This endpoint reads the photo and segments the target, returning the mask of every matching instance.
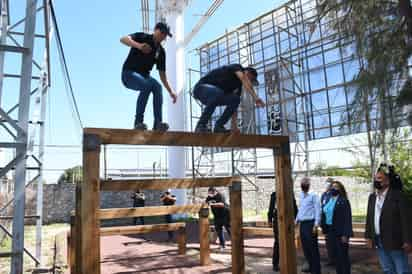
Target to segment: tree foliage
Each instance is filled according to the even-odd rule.
[[[66,169],[60,177],[59,176],[58,182],[59,184],[64,183],[72,183],[74,184],[81,183],[83,178],[82,177],[82,166],[77,166],[70,168]]]

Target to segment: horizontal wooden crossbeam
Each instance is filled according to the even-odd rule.
[[[101,181],[101,191],[124,191],[147,190],[155,190],[176,189],[181,189],[198,188],[214,186],[216,187],[229,186],[235,181],[241,181],[241,177],[215,177],[211,178],[199,178],[191,179],[193,178],[177,179],[159,179],[137,180],[109,180]]]
[[[273,237],[273,229],[268,227],[243,227],[242,229],[244,236],[268,236]]]
[[[101,144],[114,144],[137,145],[152,145],[175,146],[191,146],[214,147],[254,148],[273,148],[281,144],[288,144],[289,140],[287,136],[250,135],[232,134],[226,134],[204,133],[200,134],[187,132],[168,132],[148,131],[121,129],[84,128],[85,139],[87,135],[96,135],[99,137]]]
[[[207,207],[207,205],[199,204],[192,204],[194,205],[172,206],[159,206],[151,207],[129,208],[102,209],[98,211],[98,215],[100,219],[128,218],[135,217],[158,216],[170,214],[187,213],[198,213],[202,207]]]
[[[176,231],[182,228],[185,228],[185,223],[172,223],[170,224],[163,224],[145,225],[129,226],[109,227],[105,227],[100,229],[100,235],[103,236],[121,235],[140,234],[146,233],[157,232]]]

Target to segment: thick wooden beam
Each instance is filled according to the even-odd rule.
[[[245,274],[244,249],[244,245],[242,227],[243,218],[242,213],[241,185],[241,181],[235,182],[229,187],[230,193],[230,206],[231,228],[231,239],[232,251],[231,255],[232,259],[232,274]]]
[[[91,134],[85,134],[83,137],[83,182],[81,183],[80,218],[80,230],[81,234],[80,247],[80,252],[79,257],[81,261],[81,270],[79,274],[100,274],[100,220],[98,219],[97,212],[100,206],[100,197],[99,192],[100,188],[99,181],[100,146],[101,144],[99,136]],[[76,263],[80,263],[77,259]]]
[[[272,237],[274,236],[273,231],[273,229],[269,227],[243,227],[242,229],[244,237],[245,236],[265,236]]]
[[[200,264],[204,266],[209,264],[211,263],[210,256],[210,251],[209,230],[209,208],[207,207],[203,207],[199,212],[199,230],[200,252]]]
[[[129,208],[102,209],[98,213],[98,217],[101,219],[128,218],[135,217],[156,216],[160,216],[169,214],[188,213],[197,213],[203,205],[201,204],[192,204],[194,205],[172,206],[161,206],[151,207]]]
[[[277,205],[278,218],[279,236],[280,258],[280,273],[297,274],[296,253],[296,249],[294,241],[294,220],[293,197],[293,182],[291,172],[290,149],[289,144],[285,144],[274,149],[276,179]]]
[[[147,190],[154,190],[177,189],[183,189],[198,188],[214,186],[216,187],[227,186],[231,185],[234,180],[239,182],[240,178],[238,177],[214,177],[209,178],[198,178],[194,179],[190,178],[180,179],[160,179],[138,180],[107,180],[101,182],[101,191],[126,191]]]
[[[153,145],[176,146],[194,146],[213,147],[264,148],[272,148],[278,144],[288,143],[290,139],[286,136],[250,135],[230,134],[224,134],[206,133],[202,134],[186,132],[170,132],[144,131],[124,129],[85,128],[84,132],[88,134],[97,134],[101,139],[103,144],[115,144],[138,145]]]
[[[137,234],[142,234],[156,232],[177,231],[182,228],[185,228],[185,223],[173,223],[169,224],[160,224],[148,225],[126,226],[108,227],[104,227],[100,229],[100,236],[124,235]]]
[[[186,253],[186,243],[187,239],[186,238],[186,226],[179,228],[177,234],[178,252],[179,255],[185,255]]]

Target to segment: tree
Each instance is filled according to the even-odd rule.
[[[412,133],[408,130],[403,130],[400,134],[398,142],[394,143],[391,149],[391,156],[390,156],[392,164],[395,166],[395,170],[400,176],[403,182],[404,190],[407,195],[412,202],[412,142],[410,138]]]
[[[70,168],[66,169],[60,177],[59,176],[58,182],[59,184],[64,183],[72,183],[74,184],[81,183],[83,178],[82,177],[82,166],[77,166]]]
[[[355,95],[351,104],[350,113],[346,122],[352,127],[362,127],[360,123],[353,123],[353,121],[365,121],[369,147],[369,156],[371,160],[371,172],[375,169],[377,162],[376,151],[378,147],[385,155],[386,133],[387,128],[397,128],[402,118],[398,114],[408,110],[409,121],[412,125],[412,110],[404,107],[412,104],[412,81],[408,64],[412,54],[412,8],[409,0],[390,1],[384,0],[323,0],[318,7],[319,16],[323,19],[331,19],[328,24],[330,28],[336,31],[336,35],[341,35],[344,42],[350,44],[354,43],[355,52],[361,61],[359,73],[352,79]]]

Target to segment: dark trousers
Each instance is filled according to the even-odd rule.
[[[328,234],[326,234],[325,237],[326,246],[328,257],[328,263],[331,264],[335,264],[336,258],[335,260],[336,256],[334,246],[334,241],[330,240]]]
[[[348,249],[349,249],[349,244],[347,243],[343,243],[341,239],[341,237],[336,236],[335,232],[333,228],[329,228],[328,231],[328,239],[330,243],[330,245],[336,257],[335,263],[336,273],[339,274],[350,274],[351,272],[351,266]]]
[[[171,223],[173,222],[172,217],[172,215],[165,215],[165,218],[167,223]],[[173,231],[169,231],[167,232],[168,234],[168,239],[171,240],[172,240],[173,236]]]
[[[137,225],[144,225],[144,217],[135,217],[134,220],[134,224]]]
[[[205,106],[197,125],[206,126],[210,119],[217,106],[226,106],[225,110],[221,116],[216,122],[215,127],[223,127],[229,120],[236,111],[240,103],[240,96],[232,93],[232,94],[225,93],[223,90],[213,85],[205,84],[200,84],[195,86],[193,92],[194,98],[199,100]]]
[[[153,105],[154,121],[154,125],[159,124],[162,120],[162,106],[163,102],[162,87],[157,80],[150,76],[144,76],[134,71],[124,70],[122,73],[122,81],[125,86],[130,89],[135,90],[140,92],[137,101],[136,106],[136,110],[135,123],[142,123],[144,118],[144,114],[148,100],[150,94],[153,94]]]
[[[304,221],[300,222],[300,234],[302,247],[304,255],[309,264],[310,269],[312,274],[321,274],[320,258],[318,244],[318,238],[317,233],[313,234],[314,220],[309,221]]]
[[[272,224],[274,237],[273,253],[272,260],[272,264],[274,268],[277,267],[279,267],[279,233],[278,228],[277,217],[274,217],[274,220]]]
[[[214,224],[217,235],[219,239],[219,242],[221,247],[225,247],[225,240],[224,235],[223,228],[224,226],[226,230],[230,237],[231,233],[230,228],[230,220],[229,222],[228,218],[215,218],[214,220]]]

